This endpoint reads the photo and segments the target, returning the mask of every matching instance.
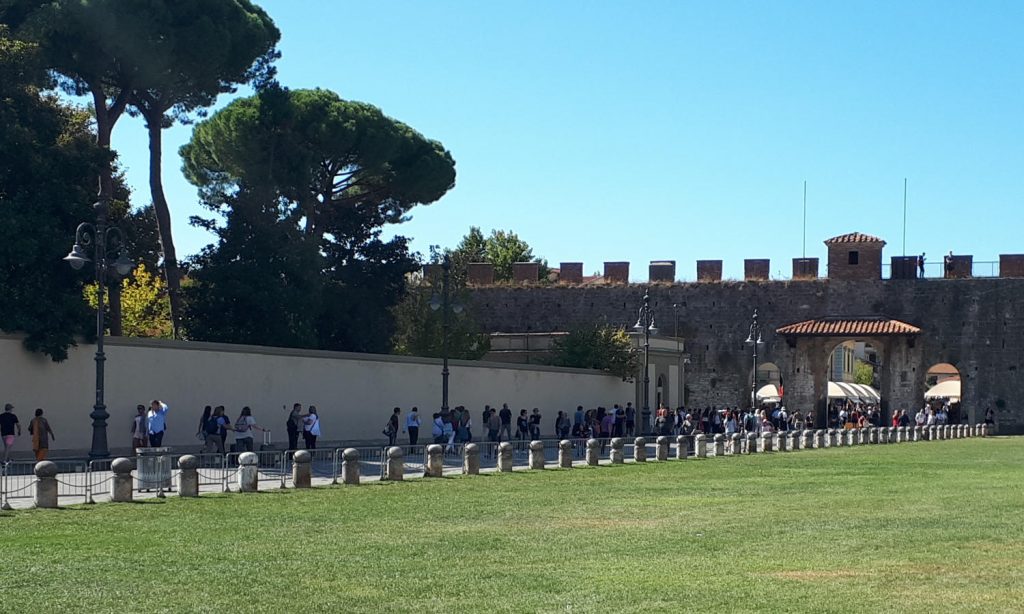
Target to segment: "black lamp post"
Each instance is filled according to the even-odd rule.
[[[449,256],[445,254],[442,266],[442,291],[439,297],[435,292],[430,302],[431,309],[435,311],[442,309],[442,347],[443,357],[442,380],[442,412],[447,412],[449,408],[449,375],[450,325],[451,312],[459,313],[463,310],[461,304],[452,303],[450,295],[450,279],[451,265]]]
[[[759,324],[757,311],[755,308],[753,314],[748,336],[744,343],[752,346],[753,360],[753,368],[751,392],[751,412],[754,413],[757,407],[756,398],[757,370],[758,346],[763,344],[761,329],[761,325]],[[757,419],[755,414],[754,422],[756,430]]]
[[[94,262],[97,285],[97,316],[96,323],[97,349],[95,355],[96,371],[95,404],[91,413],[93,431],[91,448],[89,454],[90,458],[105,458],[109,456],[106,427],[109,416],[106,410],[104,399],[104,362],[105,313],[104,304],[107,274],[111,274],[115,280],[129,274],[135,265],[127,256],[123,235],[118,228],[106,226],[109,201],[102,197],[94,206],[97,213],[97,224],[83,223],[78,226],[72,251],[64,258],[75,270],[79,270],[89,262]],[[93,246],[93,259],[89,258],[88,249]],[[108,258],[108,246],[112,256],[116,254],[116,259]]]
[[[641,414],[642,426],[642,434],[646,435],[650,434],[649,380],[649,360],[650,338],[652,334],[656,335],[658,331],[655,325],[653,312],[650,306],[649,289],[644,293],[643,303],[639,310],[638,320],[634,327],[634,331],[643,332],[644,338],[643,397],[643,402]]]

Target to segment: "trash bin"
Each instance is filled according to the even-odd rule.
[[[169,447],[136,448],[137,458],[137,478],[139,491],[170,490],[172,478],[170,451]]]

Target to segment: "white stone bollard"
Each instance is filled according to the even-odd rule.
[[[624,440],[621,438],[616,437],[616,438],[611,439],[611,451],[610,456],[612,464],[624,464]]]
[[[393,446],[387,449],[387,462],[385,475],[385,479],[391,481],[400,481],[404,480],[404,453],[401,447]]]
[[[836,429],[827,429],[826,434],[826,447],[831,448],[836,447],[837,443],[837,433]]]
[[[646,439],[643,437],[636,437],[634,441],[634,447],[633,451],[634,461],[638,463],[646,462],[647,458],[646,445]]]
[[[258,456],[253,452],[245,452],[238,456],[239,467],[238,476],[238,482],[239,492],[258,492]]]
[[[789,446],[790,450],[795,451],[800,450],[802,440],[800,431],[795,431],[790,431],[790,442]]]
[[[312,485],[311,481],[312,477],[311,467],[312,457],[311,453],[306,450],[297,450],[293,455],[293,484],[295,488],[310,488]]]
[[[801,436],[801,449],[812,449],[814,446],[814,430],[803,430]]]
[[[886,443],[896,443],[896,438],[898,429],[896,427],[889,427],[887,430],[888,432],[886,440]]]
[[[986,423],[984,423],[980,425],[980,436],[983,437],[988,437],[989,433],[989,425]]]
[[[819,429],[814,431],[814,448],[819,449],[826,447],[826,437],[825,430]]]
[[[178,491],[179,497],[199,497],[198,458],[193,455],[186,455],[179,458],[178,463],[179,468],[178,485]]]
[[[545,465],[544,446],[544,441],[534,440],[529,443],[529,468],[532,470],[543,470]]]
[[[591,438],[586,441],[586,462],[588,466],[599,466],[600,450],[601,445],[598,439]]]
[[[425,466],[424,477],[433,477],[437,478],[442,477],[443,473],[444,453],[444,447],[439,444],[431,444],[426,447],[426,462]]]
[[[573,445],[571,441],[564,439],[559,442],[558,464],[560,468],[572,468],[573,464]]]
[[[111,497],[111,502],[133,502],[133,479],[131,474],[132,470],[132,462],[129,458],[120,457],[114,459],[111,464],[111,471],[113,474]]]
[[[474,443],[467,443],[463,449],[463,460],[462,473],[465,475],[478,475],[480,472],[480,450],[478,445]]]
[[[757,437],[756,433],[750,432],[746,434],[746,448],[747,454],[755,454],[757,451]]]
[[[779,430],[776,445],[776,449],[780,452],[786,452],[789,448],[788,444],[789,440],[788,432],[780,431]]]
[[[680,460],[684,460],[688,458],[689,450],[689,441],[687,436],[683,435],[679,435],[676,439],[677,446],[676,451],[676,459]]]
[[[879,444],[879,429],[876,427],[868,427],[869,435],[869,444]]]
[[[946,427],[942,425],[937,425],[937,439],[942,441],[947,439],[947,432]]]
[[[844,431],[844,445],[849,447],[856,445],[857,435],[855,429],[849,429]]]
[[[772,441],[773,437],[772,433],[768,432],[762,432],[760,440],[760,445],[759,452],[763,453],[772,452]]]
[[[498,466],[499,472],[512,472],[514,463],[514,452],[513,445],[509,442],[501,442],[498,447]]]
[[[730,451],[731,455],[736,456],[741,455],[742,436],[738,433],[733,433],[730,437]]]
[[[58,473],[58,468],[56,464],[51,461],[39,461],[34,467],[34,473],[37,479],[35,497],[35,507],[40,508],[58,508],[58,485],[56,477]]]
[[[656,440],[656,461],[668,461],[670,441],[669,437],[664,435],[658,437]]]
[[[847,432],[845,428],[836,429],[836,434],[835,447],[842,447],[846,444],[845,437]]]
[[[703,434],[698,434],[694,437],[695,445],[695,456],[698,458],[706,458],[707,456],[706,436]]]
[[[360,459],[360,455],[358,450],[354,448],[346,448],[342,453],[342,462],[341,469],[342,483],[348,485],[359,485],[361,480]]]
[[[725,455],[725,435],[720,433],[713,436],[713,453],[715,457],[721,457]]]

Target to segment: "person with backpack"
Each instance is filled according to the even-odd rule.
[[[295,403],[286,421],[286,431],[288,439],[288,450],[295,450],[298,446],[298,436],[302,429],[303,419],[301,412],[302,407],[300,403]]]
[[[498,414],[500,419],[501,424],[499,430],[498,441],[508,441],[512,439],[511,429],[512,412],[506,403],[502,407]],[[504,439],[502,439],[502,435],[504,435]]]
[[[254,430],[265,431],[267,430],[258,426],[254,418],[251,414],[251,408],[247,406],[242,409],[239,417],[236,421],[234,427],[237,452],[254,451]]]
[[[224,440],[221,436],[221,432],[222,428],[226,429],[228,421],[224,414],[224,410],[223,406],[218,406],[208,415],[204,409],[205,419],[202,428],[202,432],[204,436],[204,445],[201,453],[211,453],[224,454]],[[206,409],[210,409],[208,405]]]
[[[445,428],[445,424],[440,413],[434,413],[432,417],[432,436],[435,444],[443,444],[447,441],[444,435]]]
[[[399,418],[401,411],[400,407],[395,407],[392,414],[384,426],[383,433],[388,439],[388,446],[395,446],[400,426],[400,422]]]

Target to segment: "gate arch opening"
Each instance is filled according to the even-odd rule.
[[[928,368],[925,375],[925,387],[923,411],[926,424],[932,419],[937,424],[957,424],[969,422],[968,412],[963,408],[961,401],[962,395],[962,380],[960,372],[955,365],[948,363],[937,363]]]
[[[883,426],[887,419],[882,410],[882,399],[880,391],[881,371],[880,352],[868,341],[851,339],[838,342],[827,355],[827,391],[825,425],[829,428],[859,428],[872,425]]]

